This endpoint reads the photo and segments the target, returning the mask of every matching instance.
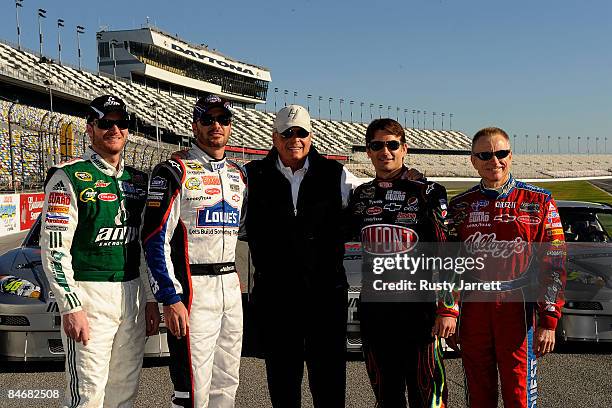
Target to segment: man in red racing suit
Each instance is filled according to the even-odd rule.
[[[463,290],[458,332],[467,384],[467,400],[471,407],[497,407],[498,368],[505,407],[535,407],[537,401],[536,358],[552,351],[554,344],[554,333],[563,305],[562,292],[565,280],[564,259],[564,236],[556,204],[549,192],[538,187],[515,180],[510,173],[512,154],[507,134],[499,128],[485,128],[474,136],[472,148],[472,163],[483,179],[480,184],[453,198],[450,203],[452,229],[464,244],[464,251],[469,256],[480,256],[486,259],[486,266],[481,272],[473,271],[459,279],[472,282],[501,281],[499,290],[492,292]],[[529,294],[528,290],[535,287],[535,293]],[[539,281],[533,284],[534,276]],[[537,325],[535,307],[538,312]]]

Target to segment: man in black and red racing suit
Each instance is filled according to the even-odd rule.
[[[406,387],[410,407],[447,406],[447,389],[439,337],[447,337],[454,332],[458,309],[454,301],[436,304],[434,293],[416,295],[410,292],[393,293],[383,290],[375,294],[387,275],[392,281],[394,271],[387,271],[381,274],[374,272],[374,259],[405,253],[418,242],[428,243],[446,241],[445,221],[447,201],[446,191],[443,186],[432,182],[411,180],[403,163],[407,150],[404,131],[400,124],[390,119],[377,119],[370,124],[366,133],[367,152],[375,167],[377,178],[356,188],[348,207],[351,233],[360,237],[364,253],[362,289],[360,304],[361,333],[366,366],[378,407],[406,407]],[[425,279],[423,275],[416,275],[421,279]]]
[[[458,331],[464,368],[467,381],[467,400],[471,407],[497,407],[498,391],[497,379],[499,370],[503,400],[506,407],[535,407],[537,399],[537,358],[553,350],[555,330],[563,304],[562,292],[565,280],[564,257],[564,235],[556,204],[549,192],[538,187],[515,180],[510,173],[512,154],[508,135],[500,128],[485,128],[474,135],[472,150],[472,163],[483,179],[479,184],[452,199],[450,203],[450,230],[464,243],[463,251],[465,255],[486,259],[484,270],[467,272],[461,279],[471,283],[500,282],[499,290],[486,292],[482,290],[461,291],[461,312]],[[535,308],[539,317],[536,325]]]

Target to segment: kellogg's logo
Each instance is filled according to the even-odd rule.
[[[511,241],[505,241],[497,240],[496,233],[484,234],[476,232],[466,239],[465,244],[467,251],[472,254],[490,253],[494,257],[508,258],[514,254],[520,254],[524,251],[528,243],[520,237],[516,237]]]
[[[219,188],[207,188],[206,190],[205,188],[205,193],[209,195],[213,195],[220,194],[221,192]]]
[[[377,206],[373,207],[371,207],[366,210],[366,214],[369,215],[377,215],[382,213],[382,208]]]
[[[372,254],[395,254],[407,252],[412,250],[419,240],[418,235],[414,230],[402,226],[386,224],[376,224],[364,227],[361,231],[361,241],[365,252]]]

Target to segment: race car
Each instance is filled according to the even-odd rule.
[[[3,276],[9,281],[0,292],[0,359],[14,361],[63,360],[64,354],[60,333],[61,321],[58,307],[42,267],[39,242],[40,228],[40,218],[33,226],[19,247],[11,250],[0,256],[0,282]],[[166,339],[166,329],[162,321],[159,334],[146,338],[145,357],[163,357],[169,355]],[[39,293],[34,296],[24,296],[14,291],[23,284],[39,287]]]
[[[562,311],[562,317],[557,329],[558,338],[563,342],[574,341],[612,342],[612,204],[605,204],[570,201],[557,201],[567,244],[567,284],[565,294],[565,305]]]

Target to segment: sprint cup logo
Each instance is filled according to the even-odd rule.
[[[361,240],[363,248],[366,253],[378,255],[381,254],[395,254],[407,252],[413,249],[418,242],[418,236],[416,232],[409,228],[401,226],[386,224],[377,224],[364,227],[361,231]]]

